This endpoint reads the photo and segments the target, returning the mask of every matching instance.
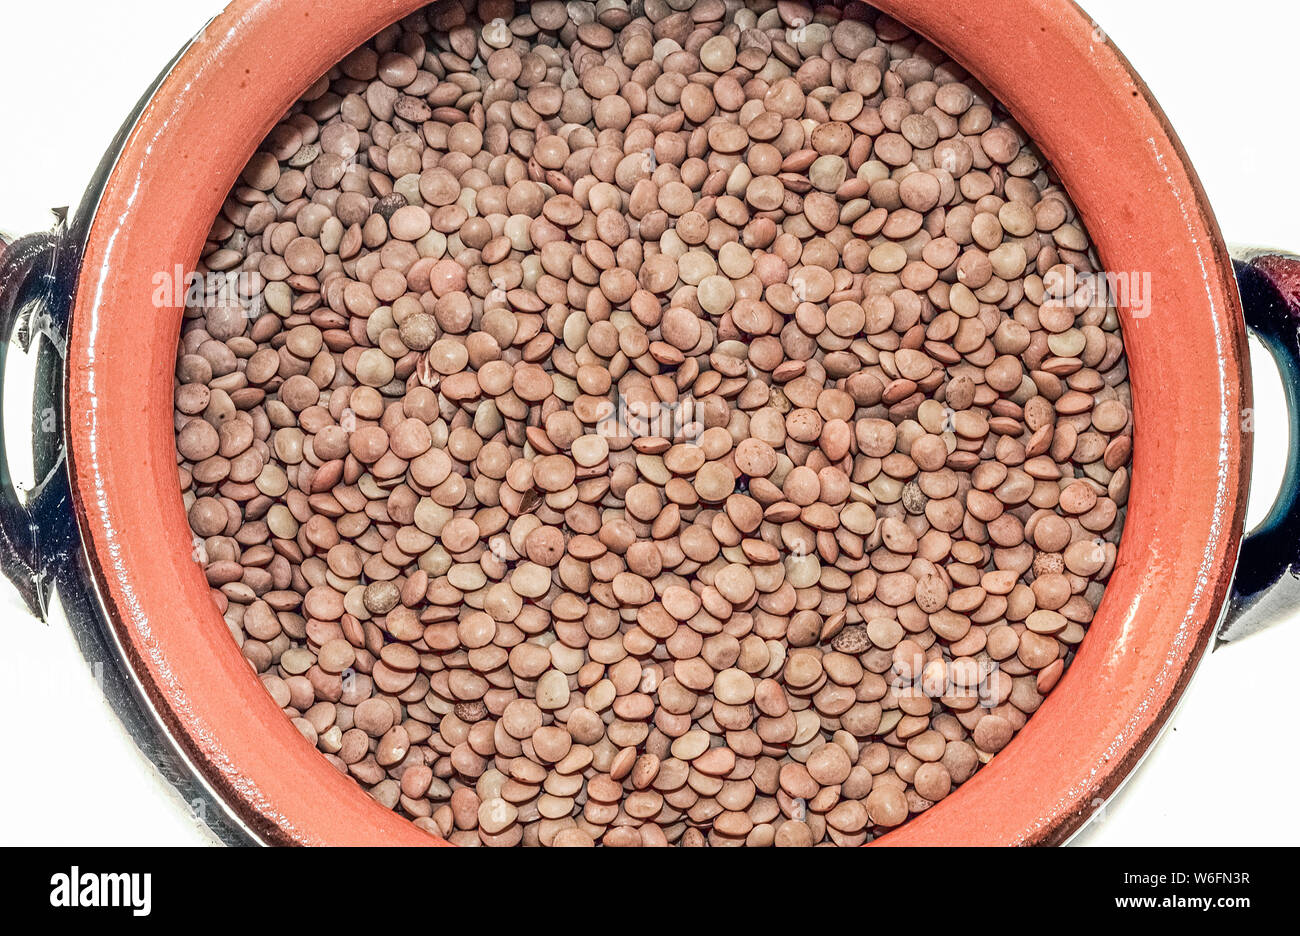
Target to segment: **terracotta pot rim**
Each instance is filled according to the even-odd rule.
[[[1244,331],[1229,260],[1202,190],[1166,120],[1121,55],[1094,35],[1090,19],[1068,0],[970,0],[948,5],[926,0],[880,0],[875,5],[911,25],[961,62],[1005,104],[1058,170],[1110,269],[1152,271],[1152,316],[1140,319],[1122,307],[1135,401],[1135,466],[1128,525],[1106,598],[1069,672],[1013,743],[952,796],[881,840],[886,844],[1033,844],[1062,842],[1115,789],[1154,740],[1207,646],[1226,596],[1244,519],[1251,443],[1237,428],[1250,396]],[[149,299],[153,272],[192,266],[210,222],[253,148],[301,91],[356,44],[424,3],[419,0],[336,0],[326,11],[310,0],[236,0],[198,36],[147,104],[109,178],[89,233],[69,334],[67,398],[70,472],[85,549],[117,638],[154,708],[204,777],[263,839],[270,842],[426,844],[434,841],[335,771],[300,737],[259,686],[210,602],[201,572],[190,559],[190,538],[177,489],[170,411],[179,308],[138,312]],[[1179,421],[1162,425],[1160,396],[1180,400]],[[265,55],[272,35],[279,54]]]

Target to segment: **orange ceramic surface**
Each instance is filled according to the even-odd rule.
[[[1127,526],[1107,595],[1072,667],[1027,727],[973,779],[940,804],[882,840],[886,844],[1056,843],[1066,838],[1133,768],[1169,714],[1210,638],[1228,587],[1241,534],[1250,450],[1239,429],[1249,399],[1244,330],[1229,262],[1198,183],[1171,131],[1139,80],[1078,9],[1064,0],[879,0],[878,4],[946,49],[1007,105],[1059,170],[1110,270],[1151,272],[1149,315],[1137,319],[1122,308],[1135,400],[1135,462]],[[172,374],[181,310],[153,308],[154,274],[194,264],[210,222],[255,145],[307,86],[357,44],[423,3],[414,0],[236,0],[195,40],[148,104],[108,180],[88,241],[69,338],[68,420],[74,493],[86,547],[119,640],[163,721],[204,776],[260,836],[270,842],[406,844],[434,841],[332,769],[282,716],[240,654],[208,596],[179,496],[172,424]]]

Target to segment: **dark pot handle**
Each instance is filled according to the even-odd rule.
[[[1249,636],[1300,606],[1300,257],[1275,251],[1235,250],[1233,261],[1247,327],[1267,348],[1281,372],[1288,412],[1290,445],[1280,493],[1264,520],[1243,541],[1228,603],[1215,647]]]
[[[28,356],[34,355],[34,383],[28,389],[31,395],[32,428],[30,440],[7,440],[0,418],[0,569],[15,585],[31,612],[44,620],[55,579],[71,555],[70,493],[64,464],[65,452],[61,379],[66,348],[60,315],[55,314],[57,273],[64,233],[64,215],[58,212],[59,224],[52,232],[30,235],[11,242],[0,236],[0,414],[3,410],[10,358],[15,343]],[[30,443],[35,480],[30,489],[22,493],[14,482],[9,465],[9,452]]]

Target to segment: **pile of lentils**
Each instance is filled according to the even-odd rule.
[[[462,845],[860,845],[948,797],[1005,747],[1057,682],[1101,600],[1124,518],[1131,445],[1130,395],[1116,311],[1085,285],[1098,263],[1067,194],[1020,129],[960,67],[899,23],[863,5],[737,0],[601,0],[593,2],[458,0],[435,4],[385,29],[314,83],[262,143],[213,224],[199,270],[240,274],[241,295],[188,308],[176,366],[175,421],[181,492],[214,600],[268,694],[332,766],[425,831]]]

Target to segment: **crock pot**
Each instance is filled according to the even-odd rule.
[[[87,653],[119,661],[105,688],[142,746],[187,797],[213,803],[205,818],[227,842],[428,844],[436,842],[329,766],[281,714],[233,643],[196,562],[177,483],[172,417],[172,373],[183,310],[152,306],[153,272],[193,268],[210,223],[258,142],[316,77],[381,28],[423,5],[417,0],[235,0],[175,58],[124,126],[76,213],[53,232],[22,239],[3,249],[3,334],[38,356],[32,420],[38,485],[20,496],[6,470],[0,478],[0,557],[34,611],[43,616],[54,589]],[[1300,260],[1269,252],[1230,258],[1194,170],[1161,111],[1123,57],[1069,0],[878,0],[874,4],[943,48],[1001,101],[1054,164],[1093,236],[1105,270],[1151,274],[1143,306],[1120,303],[1134,402],[1134,457],[1127,525],[1103,603],[1065,676],[1013,742],[949,797],[878,841],[882,844],[1054,844],[1066,841],[1133,771],[1161,731],[1211,642],[1240,638],[1296,598],[1297,466],[1293,450],[1285,493],[1259,531],[1242,541],[1250,468],[1248,326],[1259,333],[1284,369],[1295,437]]]

